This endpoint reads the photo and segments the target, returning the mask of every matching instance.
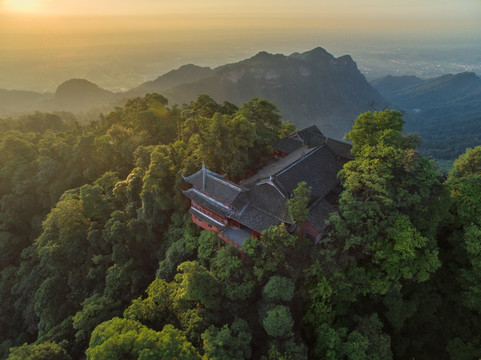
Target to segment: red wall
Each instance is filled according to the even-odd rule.
[[[195,217],[196,216],[192,214],[192,221],[200,227],[206,230],[212,230],[218,233],[220,231],[214,226],[212,226],[208,223],[202,220]]]
[[[216,213],[195,202],[196,201],[192,201],[191,204],[192,207],[198,210],[203,213],[219,222],[220,222],[227,226],[229,223],[228,219],[224,217],[223,217]]]
[[[306,221],[303,224],[301,232],[312,235],[315,239],[317,237],[319,233],[317,230],[310,222]]]

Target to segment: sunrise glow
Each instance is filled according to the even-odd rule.
[[[4,0],[4,7],[6,12],[19,13],[35,13],[41,10],[43,5],[44,5],[44,1],[40,0]]]
[[[432,46],[439,43],[460,44],[481,39],[481,4],[479,0],[462,0],[455,2],[444,0],[405,0],[401,3],[395,0],[366,0],[360,5],[358,0],[242,0],[184,0],[176,2],[161,0],[0,0],[0,50],[3,70],[0,74],[0,89],[34,89],[54,91],[59,82],[72,77],[97,78],[100,85],[115,90],[135,85],[186,63],[213,67],[242,59],[262,50],[287,54],[320,46],[325,47],[336,55],[351,54],[362,64],[368,43],[373,47],[368,54],[380,46]],[[476,44],[466,47],[476,49]]]

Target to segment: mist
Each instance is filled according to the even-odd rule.
[[[429,77],[465,71],[481,72],[481,37],[469,30],[457,29],[414,29],[388,28],[381,32],[367,25],[330,22],[320,22],[315,19],[295,19],[215,17],[127,16],[110,17],[106,16],[81,17],[71,16],[30,16],[14,17],[0,17],[0,88],[52,92],[64,81],[74,78],[85,78],[110,91],[124,91],[187,63],[212,67],[242,60],[262,51],[287,54],[305,51],[320,45],[336,56],[350,54],[368,79],[390,74]]]

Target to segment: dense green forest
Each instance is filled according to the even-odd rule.
[[[0,359],[322,359],[472,359],[481,357],[481,146],[467,151],[454,164],[447,180],[438,174],[431,161],[418,154],[419,138],[402,133],[404,122],[399,112],[389,111],[361,114],[347,138],[353,142],[352,159],[339,174],[344,190],[339,198],[339,212],[331,214],[325,236],[317,245],[297,231],[289,233],[283,225],[265,230],[260,239],[246,239],[242,252],[231,246],[223,246],[214,232],[199,231],[187,213],[189,203],[180,191],[188,185],[181,178],[198,170],[204,162],[208,168],[238,181],[273,155],[269,143],[294,131],[291,123],[281,122],[278,109],[271,103],[256,97],[239,107],[229,103],[219,104],[204,94],[188,105],[169,107],[163,96],[151,94],[130,101],[87,125],[80,126],[72,115],[37,113],[17,119],[0,119]],[[302,221],[302,196],[290,205]],[[306,191],[300,184],[299,195]]]

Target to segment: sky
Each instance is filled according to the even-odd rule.
[[[53,91],[63,81],[77,77],[85,78],[111,90],[123,90],[154,78],[169,70],[188,63],[212,67],[241,60],[263,50],[288,54],[297,51],[305,51],[320,45],[336,56],[351,54],[367,75],[376,71],[375,67],[388,69],[393,59],[381,60],[403,49],[409,49],[415,59],[423,61],[422,54],[426,53],[428,58],[438,50],[439,62],[452,63],[461,69],[470,69],[481,56],[476,50],[481,40],[481,0],[329,0],[180,0],[174,1],[150,0],[0,0],[0,89],[22,89],[40,91]],[[405,67],[407,72],[420,71],[419,63],[416,68]],[[447,72],[451,69],[448,65],[442,65]],[[458,56],[448,60],[451,54]]]

